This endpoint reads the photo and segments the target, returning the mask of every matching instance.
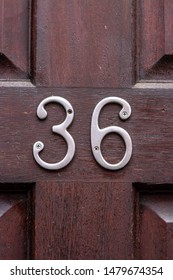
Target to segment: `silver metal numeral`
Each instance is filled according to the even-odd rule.
[[[125,120],[129,118],[131,114],[131,108],[128,102],[127,102],[123,99],[116,97],[107,97],[109,98],[105,98],[98,103],[95,108],[92,116],[91,129],[91,141],[92,151],[96,161],[103,167],[107,169],[113,170],[117,170],[123,168],[129,161],[131,157],[132,153],[132,141],[130,136],[127,132],[127,131],[120,127],[116,126],[112,126],[101,129],[99,127],[98,122],[100,113],[102,109],[106,104],[111,103],[117,103],[121,105],[123,107],[119,114],[119,117],[123,120]],[[116,133],[120,135],[124,141],[125,142],[126,150],[124,156],[120,162],[115,164],[111,164],[106,161],[103,157],[102,153],[101,152],[101,143],[104,137],[110,133]]]
[[[66,111],[66,118],[64,122],[59,125],[56,125],[52,127],[52,131],[62,136],[65,140],[67,144],[67,152],[64,158],[64,159],[59,162],[55,163],[48,163],[44,161],[40,158],[39,153],[43,150],[44,146],[44,144],[40,141],[36,142],[33,146],[33,155],[37,163],[41,166],[46,169],[53,170],[57,170],[62,168],[68,165],[71,161],[74,155],[75,151],[75,143],[72,137],[68,131],[67,130],[68,126],[69,127],[73,120],[74,116],[74,111],[72,105],[65,99],[61,97],[57,96],[53,96],[45,99],[40,103],[37,109],[37,115],[39,119],[46,119],[47,115],[47,113],[44,107],[46,104],[54,102],[61,104],[65,109]]]

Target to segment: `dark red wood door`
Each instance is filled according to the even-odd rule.
[[[172,69],[173,57],[172,32],[173,28],[172,1],[166,0],[142,0],[138,1],[128,0],[44,0],[0,0],[0,145],[1,149],[0,158],[0,259],[7,259],[173,259],[173,229],[172,225],[173,213],[173,96]],[[132,139],[133,145],[132,159],[122,170],[113,171],[102,168],[95,160],[92,154],[90,134],[92,113],[97,103],[108,96],[119,97],[125,100],[132,106],[132,116],[124,122],[118,116],[121,106],[114,104],[109,104],[102,109],[99,121],[100,127],[119,126],[126,130]],[[66,114],[61,105],[54,103],[45,106],[49,116],[42,122],[36,115],[37,107],[41,101],[50,96],[59,96],[65,98],[72,104],[75,114],[74,121],[68,130],[74,139],[76,146],[75,156],[68,166],[56,171],[46,170],[39,166],[33,158],[32,149],[35,142],[40,140],[46,145],[40,156],[47,162],[57,162],[63,159],[67,151],[67,146],[63,138],[51,131],[51,127],[64,121]],[[110,133],[104,139],[101,145],[102,155],[109,163],[117,163],[122,159],[125,149],[123,139],[114,133]]]

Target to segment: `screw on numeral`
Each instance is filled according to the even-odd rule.
[[[37,149],[40,149],[42,147],[41,143],[37,143],[36,146]]]
[[[68,114],[72,114],[73,110],[72,112],[72,109],[69,109],[67,110]]]
[[[94,149],[95,151],[99,151],[99,147],[97,146],[95,146]]]
[[[124,110],[122,114],[124,117],[128,115],[129,114],[125,111]]]

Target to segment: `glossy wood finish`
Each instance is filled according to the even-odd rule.
[[[4,84],[0,83],[0,195],[5,182],[6,189],[3,193],[0,208],[4,209],[4,201],[11,201],[8,219],[3,215],[2,232],[2,249],[16,242],[14,249],[21,240],[20,253],[8,250],[2,252],[2,258],[65,259],[99,259],[172,258],[172,226],[160,218],[165,209],[172,220],[172,192],[173,174],[172,170],[173,162],[173,98],[171,84],[165,83],[165,89],[157,88],[147,89],[149,82],[143,85],[143,89],[137,89],[132,86],[143,78],[165,81],[169,78],[165,55],[171,68],[172,55],[165,50],[165,39],[170,37],[165,32],[165,14],[169,23],[171,15],[167,11],[163,15],[163,0],[152,1],[84,0],[32,1],[31,23],[29,23],[31,52],[27,50],[28,43],[27,20],[28,10],[21,14],[23,41],[16,41],[16,33],[11,31],[11,45],[8,41],[8,47],[14,50],[13,55],[22,54],[18,64],[6,53],[0,58],[0,80],[5,78]],[[110,104],[103,109],[99,120],[100,128],[116,124],[127,130],[133,140],[133,155],[128,165],[123,169],[116,172],[103,169],[94,160],[90,145],[90,133],[91,117],[96,104],[102,99],[111,96],[121,97],[128,101],[132,108],[132,114],[129,120],[123,122],[117,117],[121,106]],[[32,145],[39,140],[44,141],[45,147],[41,157],[48,162],[56,162],[62,159],[66,153],[66,145],[63,139],[51,132],[51,127],[63,122],[65,113],[62,107],[53,103],[47,106],[48,118],[41,122],[36,115],[37,106],[44,98],[53,95],[62,96],[71,103],[75,111],[74,121],[69,130],[76,143],[76,154],[70,165],[63,169],[55,172],[42,169],[35,161],[32,154]],[[124,152],[124,144],[121,138],[114,134],[110,134],[104,140],[101,147],[105,158],[113,164],[121,159]],[[23,56],[30,53],[31,77],[34,85],[30,84],[25,88],[20,76],[16,71],[16,66],[26,73],[27,63]],[[149,237],[146,232],[145,225],[152,236],[149,249],[147,244]],[[8,221],[11,221],[8,235],[4,234]],[[28,1],[19,2],[20,8],[29,5]],[[7,14],[12,12],[12,6],[8,3]],[[1,39],[8,37],[6,32],[1,32]],[[153,69],[153,65],[158,62],[162,65]],[[9,81],[16,79],[16,87]],[[18,188],[12,186],[11,182],[19,184]],[[154,214],[152,209],[153,205],[158,207]],[[31,183],[26,191],[25,183]],[[159,240],[154,239],[160,233]],[[19,20],[19,14],[15,20]],[[161,242],[167,239],[167,243]],[[9,25],[13,22],[11,18]],[[12,189],[11,193],[6,192]]]

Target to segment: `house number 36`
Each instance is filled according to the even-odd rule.
[[[93,154],[96,161],[103,167],[107,169],[113,170],[117,170],[123,168],[129,161],[131,157],[132,153],[132,141],[130,136],[127,131],[120,127],[116,126],[111,126],[101,129],[98,124],[99,120],[99,116],[101,111],[103,107],[109,103],[116,103],[122,106],[119,116],[122,120],[126,120],[130,117],[131,113],[131,108],[128,102],[123,99],[116,97],[109,97],[105,98],[98,103],[95,108],[92,116],[91,127],[91,145]],[[53,96],[45,99],[40,103],[37,109],[37,115],[39,119],[46,119],[47,113],[45,109],[45,105],[52,102],[61,104],[64,108],[66,112],[66,117],[63,123],[59,125],[55,125],[52,127],[52,131],[57,134],[61,135],[65,140],[67,144],[67,152],[63,160],[59,162],[55,163],[48,163],[42,160],[39,154],[44,149],[44,145],[41,141],[37,141],[33,146],[33,155],[37,163],[42,167],[46,169],[53,170],[58,170],[65,167],[70,163],[74,156],[75,152],[75,143],[73,138],[67,129],[73,121],[74,115],[74,111],[72,105],[65,99],[61,97],[57,96]],[[106,161],[103,156],[101,150],[101,143],[104,137],[110,133],[115,133],[120,135],[124,141],[126,149],[124,156],[121,161],[115,164],[111,164]]]

